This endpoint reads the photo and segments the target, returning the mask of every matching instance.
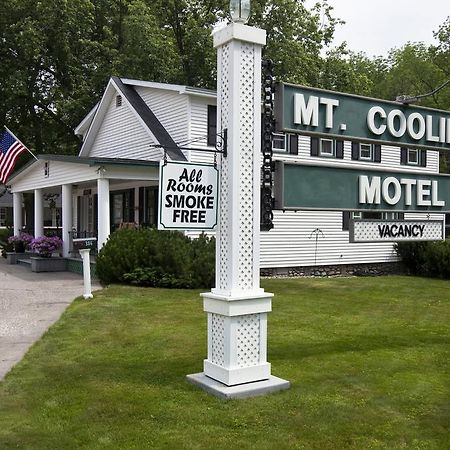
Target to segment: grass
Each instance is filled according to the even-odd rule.
[[[292,381],[292,389],[272,395],[243,400],[224,401],[208,395],[185,381],[185,375],[201,371],[206,351],[206,323],[198,291],[149,289],[112,286],[97,294],[93,302],[77,299],[61,318],[0,384],[0,449],[145,449],[149,448],[194,449],[450,449],[450,283],[446,281],[407,277],[379,277],[375,278],[299,279],[265,280],[262,287],[274,294],[273,311],[269,317],[269,357],[273,374]]]

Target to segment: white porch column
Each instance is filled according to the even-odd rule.
[[[98,202],[98,235],[97,240],[98,248],[99,252],[100,250],[106,242],[109,236],[110,232],[110,210],[109,187],[109,179],[100,178],[97,180]]]
[[[13,195],[13,221],[14,235],[19,237],[21,231],[23,227],[23,213],[22,209],[23,201],[23,194],[20,192],[14,192]]]
[[[273,294],[264,292],[260,285],[259,229],[260,225],[260,190],[261,92],[261,50],[266,41],[266,31],[239,23],[233,23],[214,33],[214,44],[218,53],[218,133],[228,128],[228,156],[220,158],[220,205],[217,237],[216,260],[216,287],[209,293],[202,294],[208,318],[208,355],[204,363],[204,374],[188,375],[191,381],[222,396],[247,396],[288,388],[290,382],[271,376],[271,365],[266,361],[267,333],[267,313],[271,311],[271,301]],[[208,379],[216,380],[226,386],[221,388]],[[236,385],[243,385],[238,388],[227,388]]]
[[[44,216],[43,193],[42,189],[35,189],[34,192],[34,237],[44,236]]]
[[[70,249],[70,234],[72,227],[72,185],[68,184],[62,186],[62,228],[63,250],[63,256],[68,258]]]

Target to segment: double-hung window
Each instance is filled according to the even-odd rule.
[[[360,160],[367,160],[372,161],[373,159],[373,149],[371,144],[367,144],[361,143],[360,146],[359,152],[359,156]]]
[[[410,165],[414,166],[427,167],[427,150],[422,150],[410,148],[402,147],[400,150],[400,163],[403,165]]]
[[[276,152],[287,152],[288,150],[287,141],[287,137],[285,134],[279,133],[273,133],[272,136],[272,150]]]
[[[335,157],[335,150],[334,141],[329,139],[320,139],[320,156],[331,157]]]
[[[326,138],[321,138],[311,137],[310,156],[329,158],[344,159],[344,141],[339,139],[335,140]]]
[[[419,151],[416,149],[408,149],[407,154],[407,164],[414,165],[419,165]]]
[[[381,145],[377,144],[373,144],[356,142],[352,142],[352,160],[357,160],[373,162],[381,162]]]
[[[279,153],[286,153],[294,155],[298,154],[298,134],[294,134],[272,133],[272,151]]]

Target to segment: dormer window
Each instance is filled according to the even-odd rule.
[[[122,106],[122,97],[121,95],[117,95],[116,98],[116,107],[118,107]]]

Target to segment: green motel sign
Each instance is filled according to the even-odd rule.
[[[444,149],[450,150],[450,112],[432,109],[342,93],[295,85],[280,83],[276,87],[275,102],[275,110],[277,129],[287,132],[374,143],[435,150]]]
[[[450,212],[450,175],[438,175],[403,172],[384,171],[353,168],[344,168],[333,166],[323,166],[277,162],[276,172],[275,193],[276,208],[295,210],[299,209],[324,210],[383,210],[403,212]]]

